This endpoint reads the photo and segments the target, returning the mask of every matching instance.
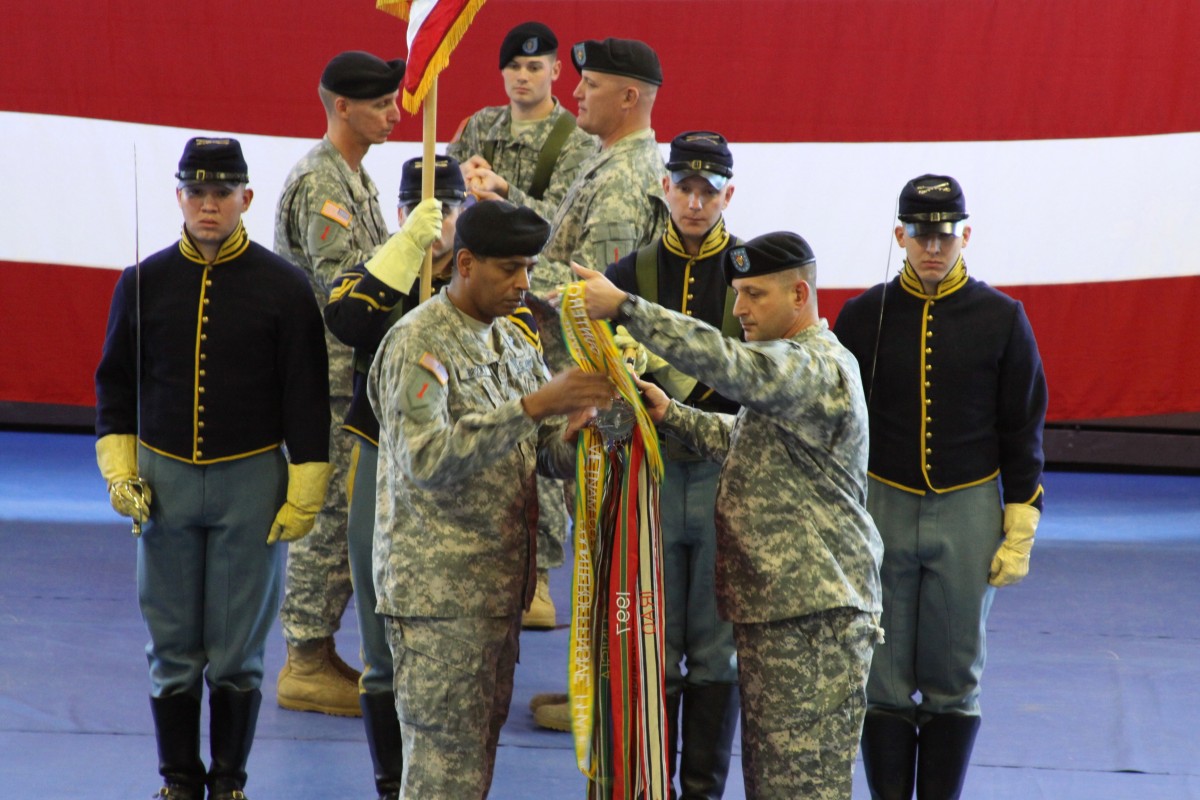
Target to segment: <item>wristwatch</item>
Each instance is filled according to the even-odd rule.
[[[614,318],[614,322],[621,324],[628,322],[639,302],[638,296],[627,292],[626,299],[622,301],[618,307],[617,315]]]

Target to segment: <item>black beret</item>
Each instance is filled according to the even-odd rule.
[[[436,155],[434,161],[434,197],[444,202],[459,204],[464,203],[467,193],[459,162],[448,155]],[[401,205],[419,202],[422,198],[423,157],[417,157],[404,161],[399,191],[399,201]]]
[[[523,23],[513,28],[505,37],[501,45],[499,59],[500,70],[504,67],[517,56],[535,56],[555,53],[558,48],[558,41],[552,30],[540,22],[532,21]]]
[[[898,203],[898,218],[911,226],[910,235],[918,233],[958,233],[961,226],[956,224],[968,218],[963,191],[958,182],[951,176],[926,174],[908,181],[901,191]]]
[[[663,84],[663,75],[657,54],[646,43],[636,40],[608,38],[601,41],[588,40],[575,44],[572,49],[572,60],[578,72],[586,70],[630,77],[656,85]]]
[[[671,142],[669,157],[666,167],[673,182],[678,183],[693,174],[698,174],[706,179],[717,191],[725,187],[732,175],[733,158],[726,139],[718,133],[707,131],[689,131],[678,134]]]
[[[248,184],[248,168],[238,140],[230,138],[218,138],[194,137],[186,143],[175,177],[181,181],[191,182]]]
[[[770,274],[815,263],[815,256],[810,246],[801,236],[790,232],[774,232],[759,236],[727,251],[724,266],[726,281],[731,284],[734,279]]]
[[[475,203],[464,211],[458,218],[456,228],[456,248],[461,247],[480,257],[504,258],[514,256],[537,256],[550,238],[551,225],[531,209],[501,200],[489,200]]]
[[[320,80],[321,86],[338,95],[353,99],[371,99],[387,95],[397,90],[404,75],[405,63],[403,59],[394,59],[386,62],[372,54],[361,51],[346,51],[333,57],[326,66]]]

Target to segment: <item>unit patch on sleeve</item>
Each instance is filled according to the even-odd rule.
[[[426,351],[417,362],[422,369],[414,369],[410,371],[403,387],[400,408],[402,413],[418,421],[427,421],[433,419],[444,400],[446,392],[445,387],[448,380],[448,372],[438,359]]]

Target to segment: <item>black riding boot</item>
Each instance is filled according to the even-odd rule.
[[[257,689],[242,691],[226,688],[213,688],[210,693],[210,744],[211,762],[208,779],[209,800],[246,800],[243,791],[247,777],[246,766],[253,741],[262,693]]]
[[[918,745],[918,732],[914,724],[899,716],[885,712],[868,710],[865,715],[861,740],[861,753],[868,787],[873,800],[911,800],[913,796]]]
[[[962,790],[973,746],[980,723],[980,717],[955,714],[941,714],[934,716],[920,727],[920,741],[918,755],[917,784],[917,800],[958,800]]]
[[[151,697],[150,701],[155,728],[159,760],[159,772],[165,782],[156,797],[172,800],[204,800],[205,784],[205,768],[200,759],[200,700],[191,694],[182,693],[160,698]]]
[[[398,800],[403,770],[403,756],[401,731],[396,709],[394,693],[390,692],[361,693],[360,700],[369,748],[374,768],[375,782],[379,800]]]
[[[730,765],[732,742],[740,712],[740,700],[739,687],[735,684],[715,684],[701,687],[685,687],[682,699],[682,742],[680,750],[680,800],[719,800],[723,794]]]

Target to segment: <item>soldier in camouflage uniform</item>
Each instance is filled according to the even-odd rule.
[[[533,282],[533,289],[542,294],[575,279],[569,268],[572,262],[598,270],[656,239],[663,232],[669,215],[662,184],[666,172],[651,124],[652,107],[663,78],[657,55],[645,43],[633,40],[609,39],[576,43],[572,49],[572,61],[582,77],[573,95],[580,105],[579,127],[601,139],[601,151],[585,161],[553,218],[553,233]],[[535,694],[530,704],[536,722],[543,727],[568,732],[571,720],[566,695],[561,693]]]
[[[550,229],[534,211],[502,201],[484,201],[464,211],[457,221],[455,265],[449,286],[397,322],[383,338],[368,376],[368,395],[380,425],[374,553],[375,586],[393,657],[395,691],[403,741],[404,770],[400,798],[485,798],[490,787],[500,729],[508,715],[522,610],[531,600],[535,584],[536,510],[535,467],[562,477],[574,471],[574,446],[565,439],[565,414],[578,427],[596,407],[611,404],[611,387],[604,375],[571,369],[547,381],[541,355],[506,316],[522,303],[531,272]]]
[[[595,138],[578,127],[574,118],[551,93],[553,82],[558,79],[562,62],[557,58],[558,41],[552,30],[540,22],[527,22],[512,28],[501,44],[499,60],[509,104],[483,108],[465,120],[447,153],[461,162],[469,189],[485,200],[502,198],[537,211],[544,219],[551,219],[585,159],[594,154],[598,146]]]
[[[375,352],[384,335],[401,316],[419,304],[418,280],[427,250],[431,249],[434,287],[452,263],[455,222],[467,195],[458,161],[445,157],[434,158],[434,196],[422,202],[423,159],[419,156],[403,163],[397,215],[403,236],[394,236],[374,257],[340,275],[324,310],[327,327],[344,343],[354,347],[354,392],[343,428],[354,436],[351,495],[347,531],[363,663],[360,700],[379,800],[397,800],[403,771],[401,735],[393,688],[393,664],[382,615],[378,615],[372,564],[379,426],[367,396],[366,377]]]
[[[327,115],[327,134],[289,173],[277,206],[274,250],[304,270],[323,309],[335,276],[372,256],[388,239],[388,230],[377,201],[377,188],[360,163],[371,145],[384,142],[400,117],[395,97],[405,68],[402,60],[385,62],[367,53],[352,51],[333,57],[322,74],[319,93]],[[325,505],[310,536],[289,549],[285,596],[280,615],[289,655],[276,684],[278,703],[284,708],[350,716],[361,715],[357,683],[359,675],[339,658],[332,642],[352,593],[346,536],[348,470],[353,441],[339,426],[347,414],[352,394],[352,351],[327,332],[332,421],[330,451],[334,470]]]
[[[743,767],[747,799],[850,798],[853,764],[865,708],[865,687],[874,646],[879,638],[881,539],[866,509],[867,417],[857,363],[818,316],[814,289],[815,259],[805,240],[789,232],[763,235],[727,252],[725,276],[738,294],[734,309],[747,341],[739,341],[702,322],[620,291],[600,275],[581,268],[577,271],[588,279],[587,302],[590,316],[616,319],[652,351],[742,405],[736,417],[694,409],[671,400],[654,384],[640,382],[651,415],[663,431],[723,465],[716,498],[718,601],[722,615],[732,622],[738,653],[743,711]]]
[[[663,446],[664,473],[659,498],[664,573],[666,690],[670,774],[679,776],[680,800],[718,800],[723,795],[740,707],[733,627],[717,613],[715,589],[716,534],[712,508],[721,467],[671,439]],[[669,227],[656,242],[608,267],[605,275],[619,288],[721,328],[725,334],[740,338],[740,329],[732,313],[735,294],[726,283],[722,267],[726,251],[740,242],[726,230],[723,213],[733,194],[733,156],[724,137],[712,131],[686,131],[673,138],[663,187],[672,213]],[[735,414],[739,405],[660,360],[647,358],[643,347],[618,328],[615,344],[626,353],[633,346],[638,371],[682,403],[707,411]]]
[[[574,118],[550,92],[562,65],[557,57],[558,41],[552,30],[540,22],[527,22],[513,28],[505,37],[500,47],[499,64],[510,104],[483,108],[467,119],[447,152],[462,163],[465,179],[478,198],[502,199],[531,208],[546,220],[551,219],[573,181],[583,160],[597,151],[596,139],[578,127]],[[527,628],[548,629],[556,626],[556,613],[549,587],[549,571],[564,564],[564,543],[569,522],[562,482],[539,476],[538,588],[533,602],[522,623]]]
[[[601,150],[584,162],[552,220],[553,234],[543,254],[542,265],[533,278],[533,289],[541,294],[574,279],[569,266],[572,261],[599,271],[661,235],[669,215],[661,183],[666,173],[651,124],[651,111],[663,77],[656,53],[641,41],[609,39],[578,42],[572,49],[572,60],[582,79],[573,94],[579,105],[579,127],[599,138]]]

